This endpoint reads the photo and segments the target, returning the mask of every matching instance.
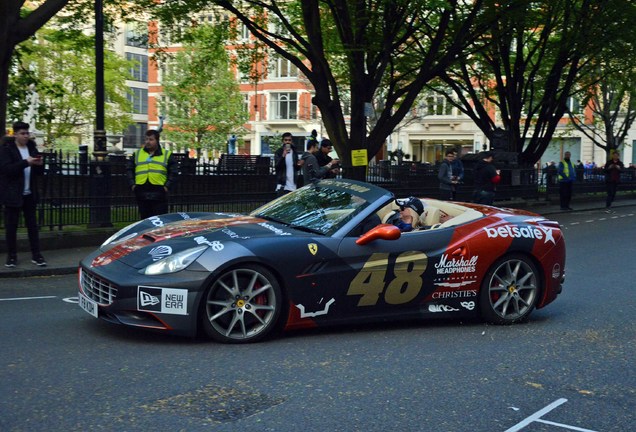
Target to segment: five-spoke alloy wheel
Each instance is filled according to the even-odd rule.
[[[267,270],[261,266],[245,264],[228,270],[217,278],[207,290],[204,295],[201,316],[203,329],[209,337],[221,342],[238,343],[253,342],[264,338],[275,328],[281,311],[282,299],[282,293],[276,278]]]
[[[539,273],[534,263],[522,255],[512,254],[499,259],[488,271],[482,284],[480,296],[481,313],[484,319],[493,323],[506,324],[523,321],[527,318],[534,308],[540,292],[539,279]]]

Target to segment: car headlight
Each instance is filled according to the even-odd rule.
[[[112,241],[118,237],[124,232],[131,229],[135,226],[144,221],[145,220],[141,220],[137,222],[127,226],[123,228],[111,236],[106,240],[102,243],[101,247],[103,247],[109,245]],[[128,239],[138,234],[135,232],[123,238],[118,240],[118,242]]]
[[[203,245],[188,249],[162,259],[149,265],[144,269],[140,270],[140,273],[147,275],[156,275],[172,273],[185,269],[187,267],[199,257],[208,247],[207,245]]]

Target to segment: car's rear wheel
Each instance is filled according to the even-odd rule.
[[[201,317],[203,329],[208,336],[217,341],[229,343],[241,343],[254,342],[262,339],[269,335],[275,328],[282,309],[282,295],[280,287],[275,277],[266,269],[260,266],[246,264],[226,271],[218,277],[206,291],[203,300]]]
[[[482,284],[480,296],[480,304],[482,316],[487,321],[499,324],[508,324],[526,320],[534,308],[540,292],[539,279],[539,273],[535,264],[523,255],[511,254],[498,260],[488,271]]]

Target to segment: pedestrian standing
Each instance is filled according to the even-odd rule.
[[[464,168],[459,153],[456,148],[454,151],[455,156],[451,163],[452,169],[452,175],[456,183],[451,200],[456,200],[457,195],[460,185],[463,184],[464,178]]]
[[[610,160],[605,164],[604,169],[606,180],[607,191],[606,208],[606,213],[613,213],[611,206],[615,198],[618,185],[620,182],[621,173],[624,169],[624,165],[622,161],[620,161],[618,151],[614,151]]]
[[[37,189],[34,181],[36,177],[42,175],[44,171],[43,159],[41,153],[37,150],[36,143],[30,139],[29,124],[22,122],[14,122],[13,127],[13,137],[6,137],[5,144],[0,147],[0,182],[3,190],[1,200],[5,208],[5,236],[8,254],[5,266],[11,268],[17,266],[17,232],[20,213],[22,213],[27,230],[33,263],[39,266],[46,266],[46,262],[40,251],[39,233],[37,224],[36,209],[38,198]]]
[[[319,150],[314,154],[318,162],[320,167],[325,166],[330,163],[333,159],[329,154],[333,149],[332,142],[328,139],[323,139],[320,143]],[[339,168],[331,168],[327,173],[324,178],[335,178],[339,172]]]
[[[293,143],[292,133],[287,132],[282,135],[282,146],[276,150],[274,155],[276,178],[277,182],[276,191],[279,196],[296,190],[300,185],[301,180],[299,178],[301,166],[300,155]],[[314,140],[310,142],[318,142]]]
[[[445,158],[440,164],[438,172],[438,176],[440,191],[440,198],[444,200],[454,200],[455,196],[455,189],[458,182],[457,178],[453,174],[452,162],[456,159],[456,153],[454,149],[448,149],[445,154]]]
[[[561,210],[574,210],[570,207],[570,203],[573,193],[573,184],[576,178],[576,171],[570,159],[571,155],[570,151],[565,151],[563,159],[559,163],[557,172],[558,172],[559,189],[560,199],[560,206]]]
[[[168,213],[168,194],[174,185],[178,176],[178,167],[171,151],[161,147],[160,142],[160,133],[156,130],[148,130],[145,135],[144,147],[136,151],[128,161],[127,170],[128,181],[137,201],[141,219],[145,219],[157,215]]]
[[[486,151],[478,154],[478,161],[474,170],[474,178],[475,188],[473,194],[473,202],[480,204],[493,205],[496,186],[500,181],[500,171],[493,166],[494,153],[490,151]]]
[[[327,164],[321,167],[315,155],[319,151],[317,141],[309,141],[307,144],[307,151],[302,156],[302,163],[304,184],[306,185],[324,178],[331,169],[338,165],[339,160],[335,159],[332,160]]]

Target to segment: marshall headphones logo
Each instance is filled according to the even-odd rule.
[[[150,250],[149,255],[151,255],[154,262],[162,259],[172,254],[172,248],[169,246],[162,245],[154,248]]]
[[[308,248],[310,252],[312,255],[316,255],[318,249],[318,245],[315,243],[309,243],[308,246]]]

